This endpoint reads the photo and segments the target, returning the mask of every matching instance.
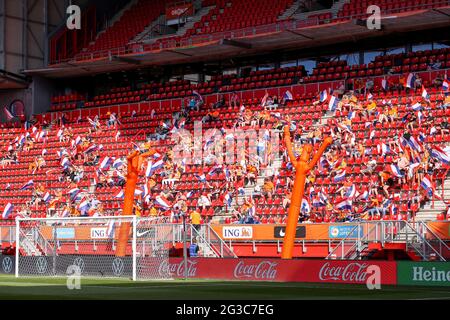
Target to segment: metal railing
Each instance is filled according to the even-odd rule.
[[[190,224],[189,231],[188,229],[191,244],[194,237],[195,237],[199,246],[204,247],[203,249],[207,248],[209,252],[214,254],[215,257],[226,258],[237,258],[236,254],[233,251],[217,234],[211,227],[210,225],[201,225],[198,231],[194,225]]]
[[[354,260],[361,259],[370,254],[369,244],[379,243],[383,249],[386,243],[396,243],[405,244],[405,251],[412,251],[425,261],[437,259],[441,261],[447,261],[444,257],[444,250],[450,251],[448,245],[438,236],[423,222],[410,223],[406,221],[368,221],[357,224],[353,227],[346,237],[343,238],[338,244],[329,254],[325,259],[347,259]]]

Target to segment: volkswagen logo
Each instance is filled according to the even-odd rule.
[[[85,267],[85,263],[84,260],[80,257],[78,257],[74,259],[73,265],[78,266],[80,269],[81,275],[83,272]]]
[[[7,273],[11,273],[13,264],[12,261],[13,260],[9,257],[5,257],[2,262],[2,267],[4,272]]]
[[[37,271],[39,274],[43,274],[43,273],[47,272],[47,260],[43,257],[42,256],[38,258],[36,262]]]
[[[124,264],[121,258],[115,258],[112,263],[112,270],[115,276],[120,276],[123,274],[124,268]]]

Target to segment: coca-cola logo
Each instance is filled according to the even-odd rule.
[[[234,270],[234,276],[236,279],[249,278],[254,279],[258,279],[271,280],[276,279],[277,273],[277,269],[278,263],[264,260],[257,264],[250,264],[246,265],[244,261],[240,261],[236,266]]]
[[[337,281],[352,282],[365,283],[368,275],[367,270],[368,264],[355,262],[344,266],[342,265],[332,265],[332,263],[326,262],[321,268],[319,272],[319,279],[323,281],[331,281],[329,280]]]
[[[181,263],[170,264],[170,262],[166,260],[160,263],[158,271],[159,275],[163,277],[165,276],[184,277],[185,275],[185,266],[184,261],[179,262]],[[193,260],[188,260],[187,263],[187,277],[195,277],[197,274],[197,261]]]

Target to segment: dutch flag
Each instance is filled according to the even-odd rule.
[[[335,96],[331,96],[328,107],[329,111],[335,111],[338,105],[339,101]]]
[[[409,144],[411,147],[412,148],[416,151],[421,152],[422,150],[421,146],[414,137],[411,136],[409,140]]]
[[[119,158],[115,160],[112,165],[113,168],[118,169],[124,165],[124,161],[121,159]]]
[[[381,83],[383,90],[386,90],[384,91],[388,90],[388,83],[386,79],[383,79]]]
[[[348,118],[350,120],[351,120],[355,118],[356,114],[356,112],[355,111],[351,111],[350,113],[349,111]]]
[[[356,192],[356,188],[353,184],[351,187],[349,187],[345,195],[346,198],[351,199],[355,196]]]
[[[134,195],[138,197],[139,196],[144,193],[143,192],[143,191],[139,189],[135,189]]]
[[[321,207],[325,206],[325,202],[324,204],[320,199],[314,198],[312,202],[313,206],[316,207]]]
[[[162,158],[160,159],[153,164],[152,165],[152,172],[153,172],[163,167],[164,166],[164,162]]]
[[[148,162],[146,170],[145,176],[148,178],[152,176],[152,161],[148,161]]]
[[[352,208],[352,200],[345,200],[341,202],[336,205],[336,208],[339,210],[351,210]]]
[[[161,159],[154,163],[151,161],[149,161],[147,166],[146,173],[146,177],[148,178],[152,176],[155,171],[163,167],[164,165],[164,161]]]
[[[232,198],[229,193],[227,193],[224,198],[226,203],[228,207],[230,207],[232,202]]]
[[[41,141],[46,135],[46,131],[43,131],[39,132],[39,133],[37,137],[38,141]]]
[[[2,214],[2,218],[4,219],[8,219],[8,218],[12,212],[14,207],[13,206],[11,203],[8,203],[4,209],[3,213]]]
[[[444,80],[442,85],[442,89],[444,92],[448,92],[449,90],[450,85],[448,81],[446,80]]]
[[[63,129],[59,129],[59,131],[57,133],[57,137],[60,138],[61,137],[63,133]]]
[[[66,207],[61,214],[60,217],[68,217],[70,214],[70,212]]]
[[[6,106],[4,108],[4,112],[6,115],[7,120],[9,121],[15,118],[15,116],[10,112]]]
[[[327,90],[323,90],[320,94],[320,102],[322,103],[326,101],[328,99],[328,95]]]
[[[387,145],[383,143],[381,145],[381,150],[382,156],[384,156],[389,153],[391,153],[391,151],[388,145]],[[379,153],[380,152],[380,148],[378,148]]]
[[[411,107],[414,111],[418,111],[422,110],[422,106],[420,102],[416,102],[415,104],[411,105]]]
[[[62,161],[61,164],[61,166],[65,168],[71,165],[71,164],[68,158],[65,157]]]
[[[414,85],[416,80],[416,76],[412,73],[410,73],[407,78],[406,83],[406,88],[414,88]]]
[[[78,210],[83,213],[89,210],[90,206],[90,202],[87,200],[86,200],[82,202],[78,205]]]
[[[165,197],[161,196],[157,196],[155,199],[155,204],[164,209],[170,209],[172,205]]]
[[[195,173],[195,177],[198,179],[202,182],[206,182],[206,178],[205,174],[200,175],[196,174]]]
[[[323,156],[320,158],[320,162],[319,162],[321,169],[323,169],[328,166],[329,166],[329,163],[327,159],[325,159],[327,158]]]
[[[305,198],[303,198],[301,206],[301,212],[306,214],[310,213],[311,210],[310,205],[307,199]]]
[[[88,154],[97,150],[98,148],[98,146],[94,144],[90,146],[83,152],[87,154]]]
[[[23,135],[21,135],[19,139],[19,145],[23,145],[25,142],[26,137]]]
[[[322,191],[318,192],[318,194],[320,201],[324,204],[326,204],[328,201],[328,197],[323,193],[325,192]]]
[[[364,193],[360,195],[358,199],[365,200],[367,200],[369,196],[369,194],[368,190],[366,190],[363,192]]]
[[[266,91],[264,96],[261,101],[261,105],[263,108],[266,104],[267,100],[269,96],[268,92]]]
[[[390,165],[390,170],[393,175],[400,178],[403,178],[404,176],[401,172],[397,165],[393,164]]]
[[[433,146],[430,151],[431,156],[437,159],[446,164],[450,164],[450,153],[449,153],[437,146]]]
[[[222,169],[222,165],[218,165],[214,166],[209,172],[208,175],[211,176],[217,171],[221,170]]]
[[[426,135],[424,133],[420,133],[418,138],[420,142],[423,142],[421,143],[425,142],[426,138]],[[431,132],[430,130],[430,134],[432,134]],[[432,130],[434,128],[433,126]]]
[[[344,180],[346,175],[346,174],[345,170],[343,170],[337,173],[336,174],[334,178],[334,182],[336,183]]]
[[[289,101],[293,100],[293,96],[291,92],[288,90],[287,90],[284,95],[284,99],[285,101]]]
[[[148,194],[149,195],[150,192],[149,191],[148,185],[146,184],[145,183],[143,188],[144,190],[143,195],[145,198]]]
[[[44,195],[43,200],[46,204],[47,203],[50,201],[51,197],[52,196],[48,193],[50,192],[48,192]]]
[[[115,223],[117,223],[113,220],[111,220],[108,222],[107,233],[108,237],[110,238],[114,238],[115,232]]]
[[[194,95],[201,101],[203,102],[203,98],[202,95],[197,91],[195,90],[191,93]]]
[[[122,189],[116,196],[115,194],[115,198],[123,199],[124,197],[124,192]]]
[[[70,197],[71,200],[73,201],[77,196],[80,192],[80,189],[78,188],[73,188],[75,189],[71,189],[68,193]]]
[[[113,161],[114,160],[109,157],[105,157],[101,163],[100,166],[100,170],[104,170],[108,168],[111,164]]]
[[[418,116],[419,124],[421,124],[423,120],[424,117],[422,112],[420,111],[418,111]]]
[[[422,96],[425,100],[429,100],[430,96],[429,96],[427,91],[423,85],[422,87]]]
[[[432,184],[428,177],[424,177],[421,183],[421,187],[424,189],[428,192],[429,196],[432,196],[433,192]]]
[[[29,188],[34,185],[34,184],[33,180],[29,180],[26,184],[21,187],[20,190],[25,190]]]

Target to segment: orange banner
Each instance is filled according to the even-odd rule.
[[[107,226],[76,226],[58,227],[55,229],[50,226],[41,226],[41,234],[47,239],[54,239],[54,234],[56,231],[56,239],[61,240],[80,240],[78,241],[87,240],[103,240],[110,239]],[[116,238],[116,232],[114,232],[114,238]]]
[[[450,240],[450,221],[446,222],[428,222],[427,225],[435,234],[443,240]]]

